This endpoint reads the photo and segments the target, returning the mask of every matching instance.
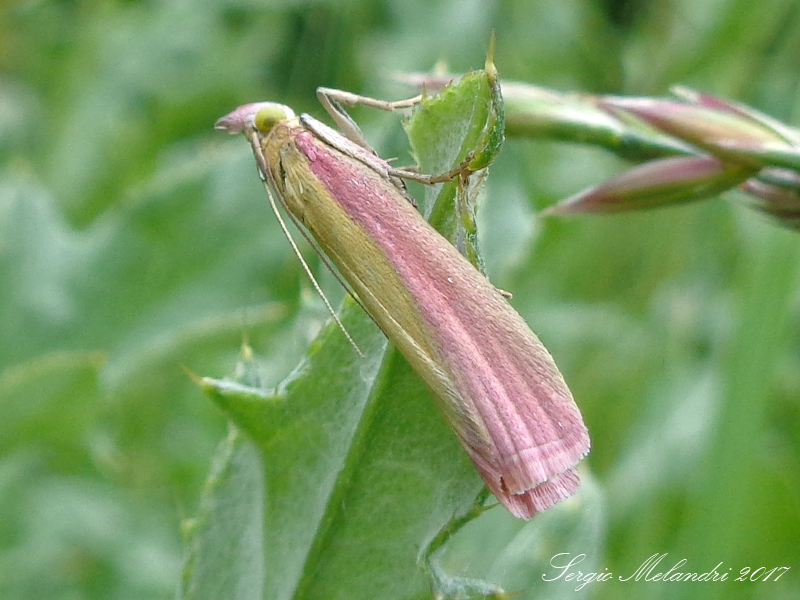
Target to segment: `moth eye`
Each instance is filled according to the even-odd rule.
[[[277,104],[270,104],[259,109],[254,118],[254,124],[257,130],[263,133],[268,133],[278,123],[291,117],[286,108]]]

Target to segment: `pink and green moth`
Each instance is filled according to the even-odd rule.
[[[440,409],[490,490],[513,515],[526,519],[575,493],[580,481],[575,467],[590,449],[589,436],[579,410],[550,354],[505,297],[466,259],[420,215],[392,178],[397,172],[374,153],[306,114],[297,117],[289,107],[269,102],[244,105],[217,121],[216,128],[233,133],[244,133],[252,145],[261,176],[269,192],[309,234],[347,282],[354,296],[431,389]]]

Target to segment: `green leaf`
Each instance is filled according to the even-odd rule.
[[[263,465],[251,460],[248,475],[237,476],[238,486],[230,482],[207,489],[203,505],[225,505],[252,494],[251,485],[264,476],[263,538],[259,549],[268,568],[263,578],[263,598],[399,598],[421,593],[430,586],[416,562],[420,551],[454,513],[466,510],[482,484],[418,377],[414,374],[359,307],[348,301],[341,319],[367,358],[359,360],[343,335],[334,325],[325,329],[294,376],[282,384],[280,423],[266,435],[261,415],[239,410],[228,410],[237,425],[249,433],[263,457]],[[242,580],[231,581],[231,570],[207,557],[218,548],[236,548],[244,520],[237,526],[221,527],[213,512],[199,517],[192,543],[194,558],[187,568],[184,598],[206,598],[202,589],[224,590],[233,597]],[[227,407],[256,402],[254,390],[213,384],[215,395],[225,392]],[[238,455],[226,447],[222,452],[230,461]],[[247,510],[239,518],[250,519]],[[227,473],[227,465],[216,469]]]
[[[203,499],[197,518],[184,522],[184,531],[190,541],[184,571],[184,596],[199,599],[257,600],[262,598],[264,571],[263,529],[264,485],[260,456],[254,444],[232,427],[228,436],[221,444],[204,490]],[[215,577],[202,577],[207,573],[214,573]]]

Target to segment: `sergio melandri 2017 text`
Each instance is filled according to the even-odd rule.
[[[726,569],[721,561],[712,569],[704,572],[683,570],[688,559],[681,559],[666,571],[658,566],[667,557],[667,553],[660,554],[656,553],[649,557],[632,573],[617,576],[618,580],[623,582],[634,581],[659,582],[687,582],[723,581],[758,582],[776,581],[791,568],[783,566],[770,568],[762,567],[755,568],[745,567],[735,572],[732,567]],[[574,590],[578,591],[591,582],[611,580],[615,575],[606,568],[602,571],[585,573],[574,568],[586,558],[585,553],[573,556],[569,553],[561,553],[553,556],[549,564],[555,569],[555,573],[546,573],[541,576],[544,581],[573,581],[579,583]]]

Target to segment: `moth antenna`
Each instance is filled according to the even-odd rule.
[[[266,160],[260,149],[257,132],[250,130],[249,139],[258,163],[259,174],[266,191],[272,209],[284,234],[316,291],[322,300],[333,319],[355,351],[361,358],[365,358],[365,356],[353,339],[339,318],[305,260],[287,227],[285,222],[278,209],[272,189],[267,180],[267,167]]]
[[[327,256],[319,247],[315,239],[309,234],[304,226],[293,214],[287,207],[285,202],[279,193],[275,192],[274,181],[267,170],[268,181],[259,170],[259,173],[265,186],[269,185],[274,194],[278,196],[278,202],[284,210],[297,229],[317,254],[320,259],[334,277],[351,297],[364,311],[373,321],[377,323],[367,309],[358,296],[346,280],[340,274]]]
[[[324,252],[320,249],[318,244],[314,238],[310,235],[302,224],[298,220],[288,209],[284,201],[278,193],[278,202],[283,207],[290,219],[297,228],[297,229],[317,254],[320,259],[337,281],[351,297],[374,322],[380,327],[356,293],[345,279],[341,275]]]

